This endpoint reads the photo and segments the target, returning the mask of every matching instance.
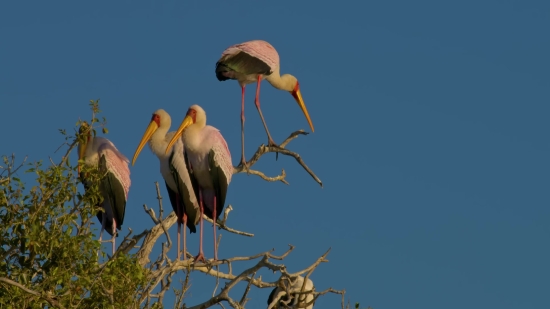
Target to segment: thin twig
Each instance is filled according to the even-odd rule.
[[[233,210],[232,206],[228,205],[225,210],[223,219],[219,220],[216,221],[216,225],[217,227],[232,233],[239,235],[250,237],[254,237],[254,234],[237,230],[234,229],[227,226],[226,223],[229,212]],[[213,220],[209,218],[205,215],[203,213],[203,219],[213,224]]]
[[[243,294],[239,303],[244,308],[245,305],[248,300],[246,297],[248,294],[250,290],[251,286],[252,280],[249,280],[246,288],[244,293]],[[251,278],[254,279],[256,272],[252,274]]]

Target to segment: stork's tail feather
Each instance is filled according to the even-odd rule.
[[[228,66],[221,62],[217,62],[216,64],[216,68],[215,73],[216,71],[216,76],[219,81],[223,81],[231,79],[231,78],[225,75],[224,73],[228,73],[232,71]]]
[[[196,233],[196,227],[193,223],[188,220],[187,224],[188,230],[189,228],[190,233]]]

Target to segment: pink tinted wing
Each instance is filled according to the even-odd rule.
[[[226,56],[233,56],[239,53],[239,52],[243,52],[264,62],[273,70],[279,66],[279,56],[275,48],[269,43],[265,41],[261,40],[254,40],[231,46],[225,50],[222,54],[222,60]]]
[[[131,184],[129,167],[128,166],[129,161],[115,146],[111,141],[107,140],[99,146],[98,151],[99,155],[105,155],[107,165],[107,169],[113,173],[118,180],[119,180],[123,187],[126,199],[128,198],[129,188]]]
[[[233,168],[231,156],[228,146],[225,140],[219,130],[211,126],[206,126],[205,129],[209,130],[208,139],[208,144],[212,145],[212,149],[215,154],[214,159],[216,163],[221,169],[224,175],[227,180],[227,184],[229,184],[231,180],[233,173],[234,168]]]

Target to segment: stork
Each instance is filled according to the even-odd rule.
[[[168,132],[171,125],[171,117],[165,110],[159,109],[153,113],[151,120],[134,154],[132,161],[133,166],[139,154],[148,141],[152,152],[158,157],[160,164],[160,172],[165,181],[166,188],[168,192],[172,207],[177,217],[178,253],[176,258],[180,259],[181,227],[182,224],[186,225],[191,233],[196,233],[195,225],[198,223],[200,214],[198,202],[192,186],[190,177],[185,160],[185,152],[183,142],[179,138],[175,143],[171,149],[166,155],[165,151],[169,140],[171,140],[175,132]],[[186,234],[184,231],[183,236],[183,250],[184,260],[186,260]]]
[[[105,138],[92,135],[91,129],[87,123],[83,123],[79,130],[80,134],[84,135],[84,138],[78,145],[79,160],[84,159],[84,163],[89,166],[94,166],[98,168],[101,174],[99,186],[100,192],[102,199],[97,206],[102,207],[105,212],[99,211],[96,215],[102,225],[99,239],[101,242],[103,230],[106,230],[112,237],[112,252],[115,253],[115,239],[124,221],[125,210],[129,189],[131,184],[129,167],[128,166],[129,161],[115,146],[111,141]],[[85,173],[81,172],[79,164],[78,170],[84,186],[87,191],[92,184]]]
[[[206,112],[198,105],[192,105],[188,110],[186,115],[180,126],[168,144],[166,151],[167,154],[171,146],[181,138],[183,142],[189,165],[191,180],[195,194],[199,196],[201,216],[200,217],[200,245],[199,254],[196,256],[195,261],[205,260],[202,246],[203,232],[203,214],[212,219],[214,223],[214,260],[217,260],[216,231],[216,221],[223,209],[229,184],[233,173],[233,166],[231,160],[231,156],[226,142],[219,130],[214,127],[206,125]]]

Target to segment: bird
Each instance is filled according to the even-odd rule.
[[[99,239],[101,242],[103,230],[106,230],[112,237],[112,252],[115,253],[115,238],[124,222],[124,218],[129,189],[131,184],[130,173],[128,165],[129,161],[116,147],[111,141],[104,137],[92,136],[92,128],[84,121],[79,129],[80,134],[84,137],[78,144],[79,161],[84,160],[85,165],[97,167],[101,173],[101,177],[99,181],[99,189],[103,200],[99,202],[97,206],[102,207],[105,212],[99,211],[96,215],[102,225]],[[92,185],[91,181],[78,165],[78,170],[85,189],[88,190]]]
[[[271,309],[288,308],[296,308],[313,309],[314,304],[313,300],[314,296],[311,292],[306,295],[301,294],[296,294],[296,292],[305,292],[310,291],[314,291],[314,286],[312,281],[308,278],[303,291],[302,291],[302,287],[304,282],[304,277],[298,276],[295,281],[290,288],[290,298],[286,293],[286,289],[281,287],[277,287],[273,289],[268,298],[267,303],[269,308],[273,301],[280,297],[278,303],[271,306]]]
[[[148,141],[152,152],[158,157],[160,164],[160,172],[165,181],[166,186],[172,207],[177,217],[178,229],[178,250],[177,258],[180,259],[181,227],[182,224],[186,225],[191,233],[196,233],[195,225],[199,222],[199,206],[191,181],[185,160],[185,152],[183,143],[180,138],[176,142],[169,153],[165,155],[165,149],[176,131],[167,133],[171,125],[171,117],[165,110],[159,109],[153,113],[150,123],[145,132],[134,154],[132,161],[133,167],[139,154]],[[186,234],[184,231],[183,236],[183,259],[186,260]]]
[[[314,128],[300,91],[300,84],[295,76],[288,74],[280,75],[280,64],[278,52],[270,43],[262,40],[254,40],[230,46],[222,52],[221,58],[217,61],[215,70],[218,81],[233,80],[237,80],[241,88],[241,144],[242,148],[241,165],[247,169],[247,166],[244,154],[244,103],[245,85],[252,83],[257,82],[255,104],[260,116],[267,134],[269,146],[278,147],[271,137],[262,113],[260,106],[259,94],[261,81],[265,79],[275,88],[281,90],[289,91],[299,105],[307,120],[313,133]]]
[[[203,214],[212,219],[214,223],[214,260],[217,260],[216,231],[216,221],[223,209],[229,184],[231,180],[233,172],[233,167],[231,159],[231,155],[226,142],[219,130],[212,126],[206,124],[206,112],[198,105],[192,105],[188,110],[180,126],[168,144],[166,153],[175,142],[181,137],[183,142],[192,184],[195,195],[199,197],[201,215],[200,218],[200,243],[199,254],[195,257],[195,261],[205,261],[202,244],[203,244]]]

